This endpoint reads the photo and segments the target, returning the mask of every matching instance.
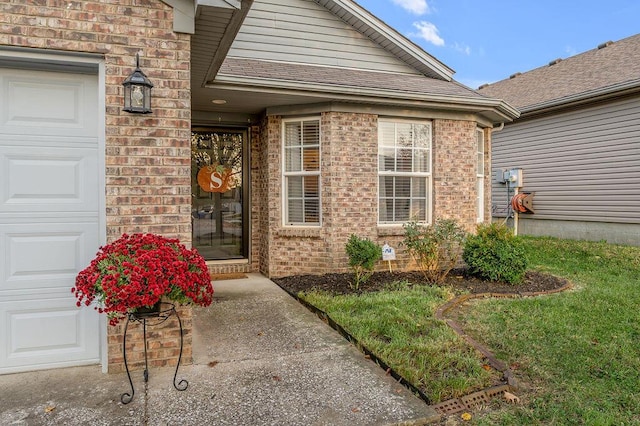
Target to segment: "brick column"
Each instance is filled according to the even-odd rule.
[[[434,120],[433,125],[434,130],[433,147],[433,221],[440,219],[456,219],[461,226],[468,231],[474,231],[476,224],[476,155],[477,151],[476,138],[476,123],[469,121],[441,120]]]

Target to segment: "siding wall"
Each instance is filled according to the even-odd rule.
[[[506,126],[503,131],[494,133],[492,158],[493,164],[492,192],[493,216],[504,216],[507,197],[504,184],[497,184],[495,177],[495,170],[522,167],[524,176],[524,191],[536,191],[534,203],[535,215],[521,215],[522,219],[550,219],[554,220],[640,224],[640,103],[636,97],[551,116],[517,122]]]
[[[242,58],[270,60],[318,65],[347,67],[359,69],[393,72],[407,74],[418,74],[418,72],[392,55],[344,22],[323,7],[310,0],[273,0],[254,2],[227,56]]]

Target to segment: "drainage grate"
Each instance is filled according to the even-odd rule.
[[[485,391],[480,391],[461,397],[460,400],[466,407],[470,408],[479,404],[486,403],[490,401]]]
[[[480,404],[489,403],[493,398],[502,397],[504,392],[511,390],[508,384],[496,386],[458,398],[445,401],[432,406],[439,414],[444,415],[457,413],[466,410],[472,409]]]
[[[467,407],[458,399],[451,399],[432,406],[438,413],[443,414],[451,414],[459,412],[465,410]]]
[[[487,389],[484,391],[486,394],[489,400],[498,397],[502,397],[505,391],[510,391],[510,387],[509,386],[505,384],[505,385],[494,386],[494,387]]]

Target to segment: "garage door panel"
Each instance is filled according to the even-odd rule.
[[[91,307],[78,308],[71,290],[78,272],[88,265],[100,246],[104,223],[103,200],[104,194],[104,147],[102,143],[99,107],[104,110],[104,102],[99,101],[98,76],[82,73],[0,68],[0,374],[100,362],[100,343],[103,318]]]
[[[2,247],[2,262],[4,266],[0,283],[0,293],[11,291],[11,293],[36,289],[63,289],[68,292],[74,284],[76,273],[90,263],[91,258],[99,245],[99,237],[97,233],[97,223],[85,223],[43,224],[32,225],[26,224],[0,225],[0,243]],[[51,226],[55,226],[56,232],[51,231]]]
[[[2,92],[0,104],[0,132],[20,134],[56,134],[62,132],[69,135],[95,134],[97,119],[97,106],[95,100],[95,95],[97,88],[97,82],[94,76],[86,75],[52,73],[24,70],[5,70],[0,76],[0,84]]]
[[[0,302],[0,315],[3,325],[0,332],[0,341],[7,342],[0,356],[0,372],[9,369],[16,371],[15,367],[30,365],[29,369],[38,368],[38,365],[68,365],[80,360],[98,362],[99,358],[99,333],[95,332],[99,327],[99,317],[96,311],[89,306],[79,310],[69,298],[48,297],[46,294],[37,300],[10,300]]]
[[[0,158],[2,181],[0,185],[0,212],[26,212],[41,211],[44,207],[48,211],[96,211],[98,204],[98,194],[96,190],[98,183],[97,171],[98,165],[97,149],[88,149],[29,147],[0,147]]]

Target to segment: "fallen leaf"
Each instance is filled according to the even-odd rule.
[[[489,371],[491,370],[491,366],[487,364],[483,364],[482,367],[484,370]]]
[[[273,380],[278,381],[282,381],[281,377],[276,375],[274,375],[273,378]]]
[[[520,398],[517,396],[509,392],[505,391],[504,392],[504,397],[507,402],[516,404],[520,402]]]
[[[57,407],[53,406],[48,406],[46,407],[45,407],[44,411],[47,413],[52,412]]]
[[[391,371],[391,368],[387,368],[386,373],[386,375],[390,375]]]
[[[355,407],[350,410],[354,413],[360,412],[360,409],[356,407]]]
[[[263,334],[262,330],[261,332],[259,332],[258,331],[257,336],[262,336]]]
[[[212,361],[208,363],[208,366],[210,367],[214,367],[220,362],[216,361]]]
[[[466,421],[470,421],[472,419],[472,415],[470,413],[466,412],[461,415],[462,420]]]

